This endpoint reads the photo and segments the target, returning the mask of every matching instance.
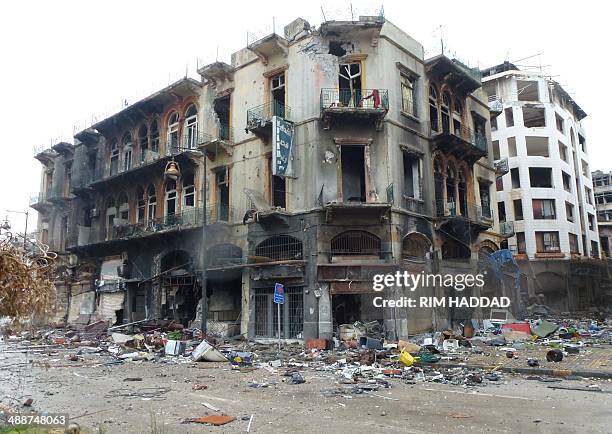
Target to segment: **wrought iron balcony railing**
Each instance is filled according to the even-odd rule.
[[[450,117],[446,121],[443,117],[441,124],[442,128],[440,132],[432,131],[433,136],[439,135],[454,136],[464,141],[469,143],[481,151],[487,153],[487,136],[482,132],[473,130],[463,124],[458,125],[454,121],[452,129],[450,123]]]
[[[347,89],[338,89],[322,88],[320,99],[321,110],[328,110],[330,109],[340,111],[343,109],[380,110],[388,111],[389,107],[388,89],[359,89],[355,90]]]
[[[420,214],[424,214],[424,204],[423,200],[416,198],[403,195],[402,194],[402,208],[412,212]]]
[[[254,129],[265,125],[272,120],[272,116],[278,116],[289,120],[291,116],[291,111],[290,107],[276,101],[272,101],[252,108],[247,111],[247,130]]]
[[[510,236],[514,235],[514,222],[501,222],[500,225],[500,233],[505,236]]]

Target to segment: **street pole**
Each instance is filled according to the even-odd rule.
[[[201,312],[201,325],[202,339],[205,339],[207,332],[207,283],[206,256],[207,234],[206,228],[207,222],[206,212],[207,196],[207,158],[205,150],[202,148],[203,162],[202,187],[202,230],[201,253],[201,298],[200,302]]]

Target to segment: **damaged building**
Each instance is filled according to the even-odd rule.
[[[277,311],[273,301],[274,283],[284,284],[285,301],[280,310],[283,339],[330,338],[341,324],[376,321],[390,338],[447,326],[484,315],[480,310],[374,308],[373,276],[399,271],[443,273],[476,272],[513,232],[511,225],[500,226],[492,201],[501,168],[494,164],[491,143],[490,110],[479,71],[443,54],[425,60],[423,46],[382,17],[361,17],[356,21],[329,21],[316,28],[299,18],[284,28],[284,35],[272,34],[232,54],[230,63],[216,62],[199,68],[200,79],[184,78],[75,134],[73,141],[36,154],[44,166],[40,200],[35,201],[42,240],[67,255],[68,279],[60,291],[66,295],[56,317],[81,324],[103,318],[114,325],[147,319],[167,319],[194,327],[202,316],[198,309],[202,284],[206,285],[208,334],[266,339],[276,337]],[[498,293],[516,298],[514,287],[492,272],[481,295]],[[448,288],[421,288],[423,294],[444,295]],[[403,288],[388,288],[384,296],[410,295]],[[50,201],[50,192],[62,196]]]

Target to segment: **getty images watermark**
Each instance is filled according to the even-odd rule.
[[[484,274],[434,274],[422,272],[418,273],[410,273],[406,271],[397,271],[394,273],[374,275],[373,284],[373,290],[379,292],[391,288],[404,288],[412,292],[420,288],[449,288],[461,292],[467,289],[477,288],[481,289],[485,285]],[[511,300],[507,297],[491,297],[459,296],[439,297],[429,296],[409,297],[405,296],[395,299],[387,299],[381,296],[375,296],[373,300],[374,307],[383,307],[396,308],[407,307],[411,308],[416,307],[426,308],[435,307],[467,307],[474,308],[478,307],[503,308],[509,307]]]

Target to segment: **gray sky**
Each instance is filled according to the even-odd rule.
[[[6,166],[0,172],[0,217],[3,221],[7,210],[27,210],[30,196],[39,190],[41,165],[33,156],[33,147],[51,144],[52,139],[70,139],[75,127],[83,129],[94,117],[120,110],[123,99],[131,103],[188,73],[195,75],[197,57],[206,64],[217,59],[230,62],[230,53],[246,46],[248,31],[253,39],[271,33],[274,21],[277,33],[282,33],[283,26],[299,16],[317,26],[324,20],[322,10],[327,20],[351,18],[351,2],[354,16],[377,13],[383,3],[385,17],[432,50],[439,49],[440,25],[445,44],[461,59],[473,66],[487,67],[507,59],[511,61],[542,53],[519,64],[550,65],[546,72],[553,75],[589,115],[584,122],[592,169],[612,170],[612,158],[607,146],[606,124],[610,125],[608,103],[612,100],[610,86],[604,85],[612,66],[611,57],[600,51],[610,43],[609,13],[603,1],[581,6],[574,1],[422,1],[351,1],[251,1],[121,1],[109,0],[67,1],[22,1],[4,3],[0,23],[0,81],[2,85],[0,117],[4,132],[0,144]],[[24,215],[8,214],[14,229],[23,231]],[[31,209],[30,228],[35,226],[36,212]]]

